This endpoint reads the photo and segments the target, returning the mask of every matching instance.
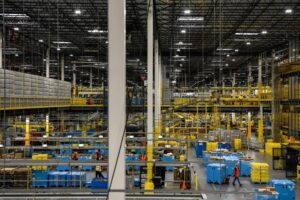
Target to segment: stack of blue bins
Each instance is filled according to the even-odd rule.
[[[52,187],[65,187],[66,185],[67,176],[68,172],[62,172],[52,171],[54,172],[49,172],[49,186]]]
[[[250,176],[251,174],[251,162],[253,161],[249,160],[240,160],[240,175],[243,176]]]
[[[91,189],[107,189],[108,187],[108,182],[104,180],[100,179],[93,179],[91,183]]]
[[[60,144],[60,148],[61,147],[59,152],[60,152],[61,155],[71,155],[72,153],[72,149],[71,144]]]
[[[82,167],[84,171],[92,171],[93,169],[93,167],[88,165],[85,165]],[[81,156],[80,155],[79,160],[92,160],[92,156]]]
[[[228,169],[228,174],[229,176],[233,176],[235,166],[238,165],[239,165],[239,158],[235,156],[223,156],[224,160],[224,165],[225,163]]]
[[[204,151],[203,154],[203,158],[205,166],[207,166],[208,165],[210,156],[212,156],[214,155],[208,152]]]
[[[270,183],[271,186],[275,188],[275,190],[279,193],[278,198],[278,200],[295,200],[296,198],[295,183],[289,180],[271,180]]]
[[[139,155],[128,155],[130,156],[126,156],[126,161],[136,161],[140,160]],[[138,171],[140,168],[140,166],[136,165],[137,166],[133,166],[134,171]],[[130,171],[131,166],[128,166],[126,167],[127,171]]]
[[[175,156],[171,156],[165,155],[161,157],[161,161],[165,161],[170,162],[171,161],[175,161]],[[166,166],[166,170],[168,171],[172,171],[173,169],[173,167],[171,166]]]
[[[218,148],[220,149],[224,149],[231,150],[231,144],[229,143],[222,142],[218,143]]]
[[[195,143],[195,147],[196,157],[198,158],[202,158],[203,156],[203,151],[206,151],[206,142],[204,141],[198,141]]]
[[[278,200],[278,194],[273,194],[269,192],[259,192],[258,189],[254,189],[254,192],[256,192],[253,197],[252,200]]]
[[[56,168],[57,171],[70,171],[71,167],[72,166],[58,165]],[[66,161],[70,161],[71,160],[69,156],[61,156],[60,158],[59,156],[59,160]]]
[[[212,163],[214,164],[208,164],[207,167],[207,183],[216,183],[220,184],[224,183],[228,175],[227,174],[227,166],[224,164]]]
[[[67,175],[66,186],[69,187],[79,187],[81,183],[82,186],[84,186],[86,182],[86,173],[84,172],[69,172]]]
[[[46,187],[44,188],[48,187],[48,171],[42,170],[33,170],[32,173],[32,186],[35,187]]]

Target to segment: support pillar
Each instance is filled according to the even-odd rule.
[[[46,77],[49,78],[50,76],[50,46],[49,46],[46,51]]]
[[[45,136],[48,137],[49,137],[49,114],[46,114],[45,125]]]
[[[109,88],[108,93],[108,118],[109,158],[108,156],[109,164],[109,172],[108,177],[109,189],[108,194],[109,200],[125,200],[125,182],[125,142],[126,110],[126,0],[108,0],[108,37],[109,41],[108,50],[108,62],[109,66],[108,75],[108,84]]]
[[[155,71],[154,69],[155,73],[155,110],[154,116],[155,126],[155,137],[157,140],[158,136],[159,134],[160,136],[162,129],[161,125],[160,106],[161,101],[160,98],[161,89],[160,85],[161,69],[160,63],[159,46],[157,38],[155,41]]]
[[[73,70],[73,80],[72,78],[73,82],[73,96],[76,96],[76,66],[74,63],[73,67],[72,72]]]
[[[3,29],[1,29],[0,34],[0,69],[4,68],[3,67],[3,45],[4,47],[3,42],[3,37],[4,39],[3,34]]]
[[[90,80],[89,78],[90,89],[92,89],[93,85],[93,75],[92,66],[90,69],[90,75],[89,73],[90,77],[89,76]]]
[[[262,55],[260,55],[258,61],[258,96],[260,105],[260,109],[258,117],[258,141],[261,145],[263,142],[263,105],[261,101],[262,89]]]
[[[62,54],[61,57],[61,80],[64,81],[65,77],[65,72],[64,71],[65,65],[64,58],[64,54]]]
[[[251,95],[251,86],[253,78],[252,75],[252,68],[250,63],[248,66],[248,95]]]
[[[147,180],[145,184],[145,190],[154,190],[154,186],[152,178],[153,178],[153,165],[152,160],[153,162],[153,0],[149,0],[147,6],[148,10],[147,23],[147,40],[148,38],[147,45],[147,162],[148,160],[147,167]]]
[[[30,118],[28,117],[26,117],[25,126],[25,146],[30,146]]]
[[[64,113],[62,110],[61,112],[60,127],[60,131],[62,134],[63,136],[65,129],[65,124]]]
[[[299,54],[299,42],[298,37],[294,38],[293,38],[289,40],[289,60],[290,64],[291,62],[295,62],[298,58]]]

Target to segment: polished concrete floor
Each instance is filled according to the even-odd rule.
[[[234,187],[232,184],[232,177],[229,184],[225,184],[221,185],[217,184],[206,184],[206,169],[204,165],[203,159],[196,158],[194,149],[190,147],[188,154],[188,161],[192,161],[192,165],[198,175],[199,179],[199,189],[201,192],[206,194],[209,200],[216,200],[220,199],[225,200],[233,200],[248,199],[252,199],[254,195],[253,190],[255,188],[265,187],[267,185],[254,184],[250,182],[250,177],[242,177],[240,178],[242,186],[243,187],[239,187],[237,183]],[[285,172],[280,170],[272,170],[272,157],[255,151],[250,150],[245,152],[247,156],[251,156],[257,162],[265,162],[269,164],[270,168],[270,179],[285,179]],[[298,183],[296,187],[296,199],[300,199],[300,192],[299,188],[300,184]]]

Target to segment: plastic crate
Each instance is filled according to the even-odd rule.
[[[66,186],[69,187],[79,187],[80,185],[80,183],[83,187],[86,183],[86,173],[84,172],[69,172],[66,176]]]
[[[161,161],[167,161],[165,162],[175,161],[175,156],[162,156],[161,159]],[[170,166],[166,166],[166,170],[168,171],[172,171],[174,167]]]
[[[52,187],[65,187],[66,185],[66,181],[68,172],[59,172],[55,171],[53,172],[49,172],[49,186]]]
[[[241,176],[250,176],[251,174],[251,162],[253,161],[249,161],[241,160],[240,163]]]
[[[218,148],[221,149],[225,149],[230,150],[231,148],[231,144],[230,143],[220,142],[222,143],[218,143]]]
[[[83,168],[82,169],[85,171],[92,171],[93,170],[93,166],[85,165],[81,167]],[[79,156],[79,160],[92,160],[92,156]]]
[[[275,190],[279,193],[278,198],[278,200],[295,200],[296,198],[296,193],[295,189],[296,187],[295,183],[289,180],[271,180],[270,183],[271,186],[275,188]]]
[[[70,171],[71,167],[72,166],[62,165],[58,165],[56,168],[57,171]],[[58,158],[60,159],[58,160],[67,161],[71,160],[69,156],[62,156]]]
[[[203,151],[207,150],[206,149],[206,142],[204,141],[198,141],[195,143],[195,147],[196,157],[198,158],[203,157]]]
[[[228,175],[231,176],[234,174],[234,169],[236,165],[239,165],[239,158],[235,156],[223,156],[224,160],[224,164],[226,164],[228,171]]]
[[[48,187],[48,173],[49,173],[48,171],[40,170],[35,170],[33,171],[32,172],[32,186],[35,187]]]
[[[227,166],[224,164],[219,164],[213,163],[215,164],[211,164],[207,165],[207,183],[216,183],[220,184],[224,183],[227,177]]]
[[[107,189],[108,187],[108,182],[106,181],[104,181],[100,179],[93,179],[91,183],[91,188],[94,189]]]

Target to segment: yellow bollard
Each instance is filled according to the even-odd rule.
[[[198,190],[198,176],[196,172],[194,178],[195,189],[196,193]]]

